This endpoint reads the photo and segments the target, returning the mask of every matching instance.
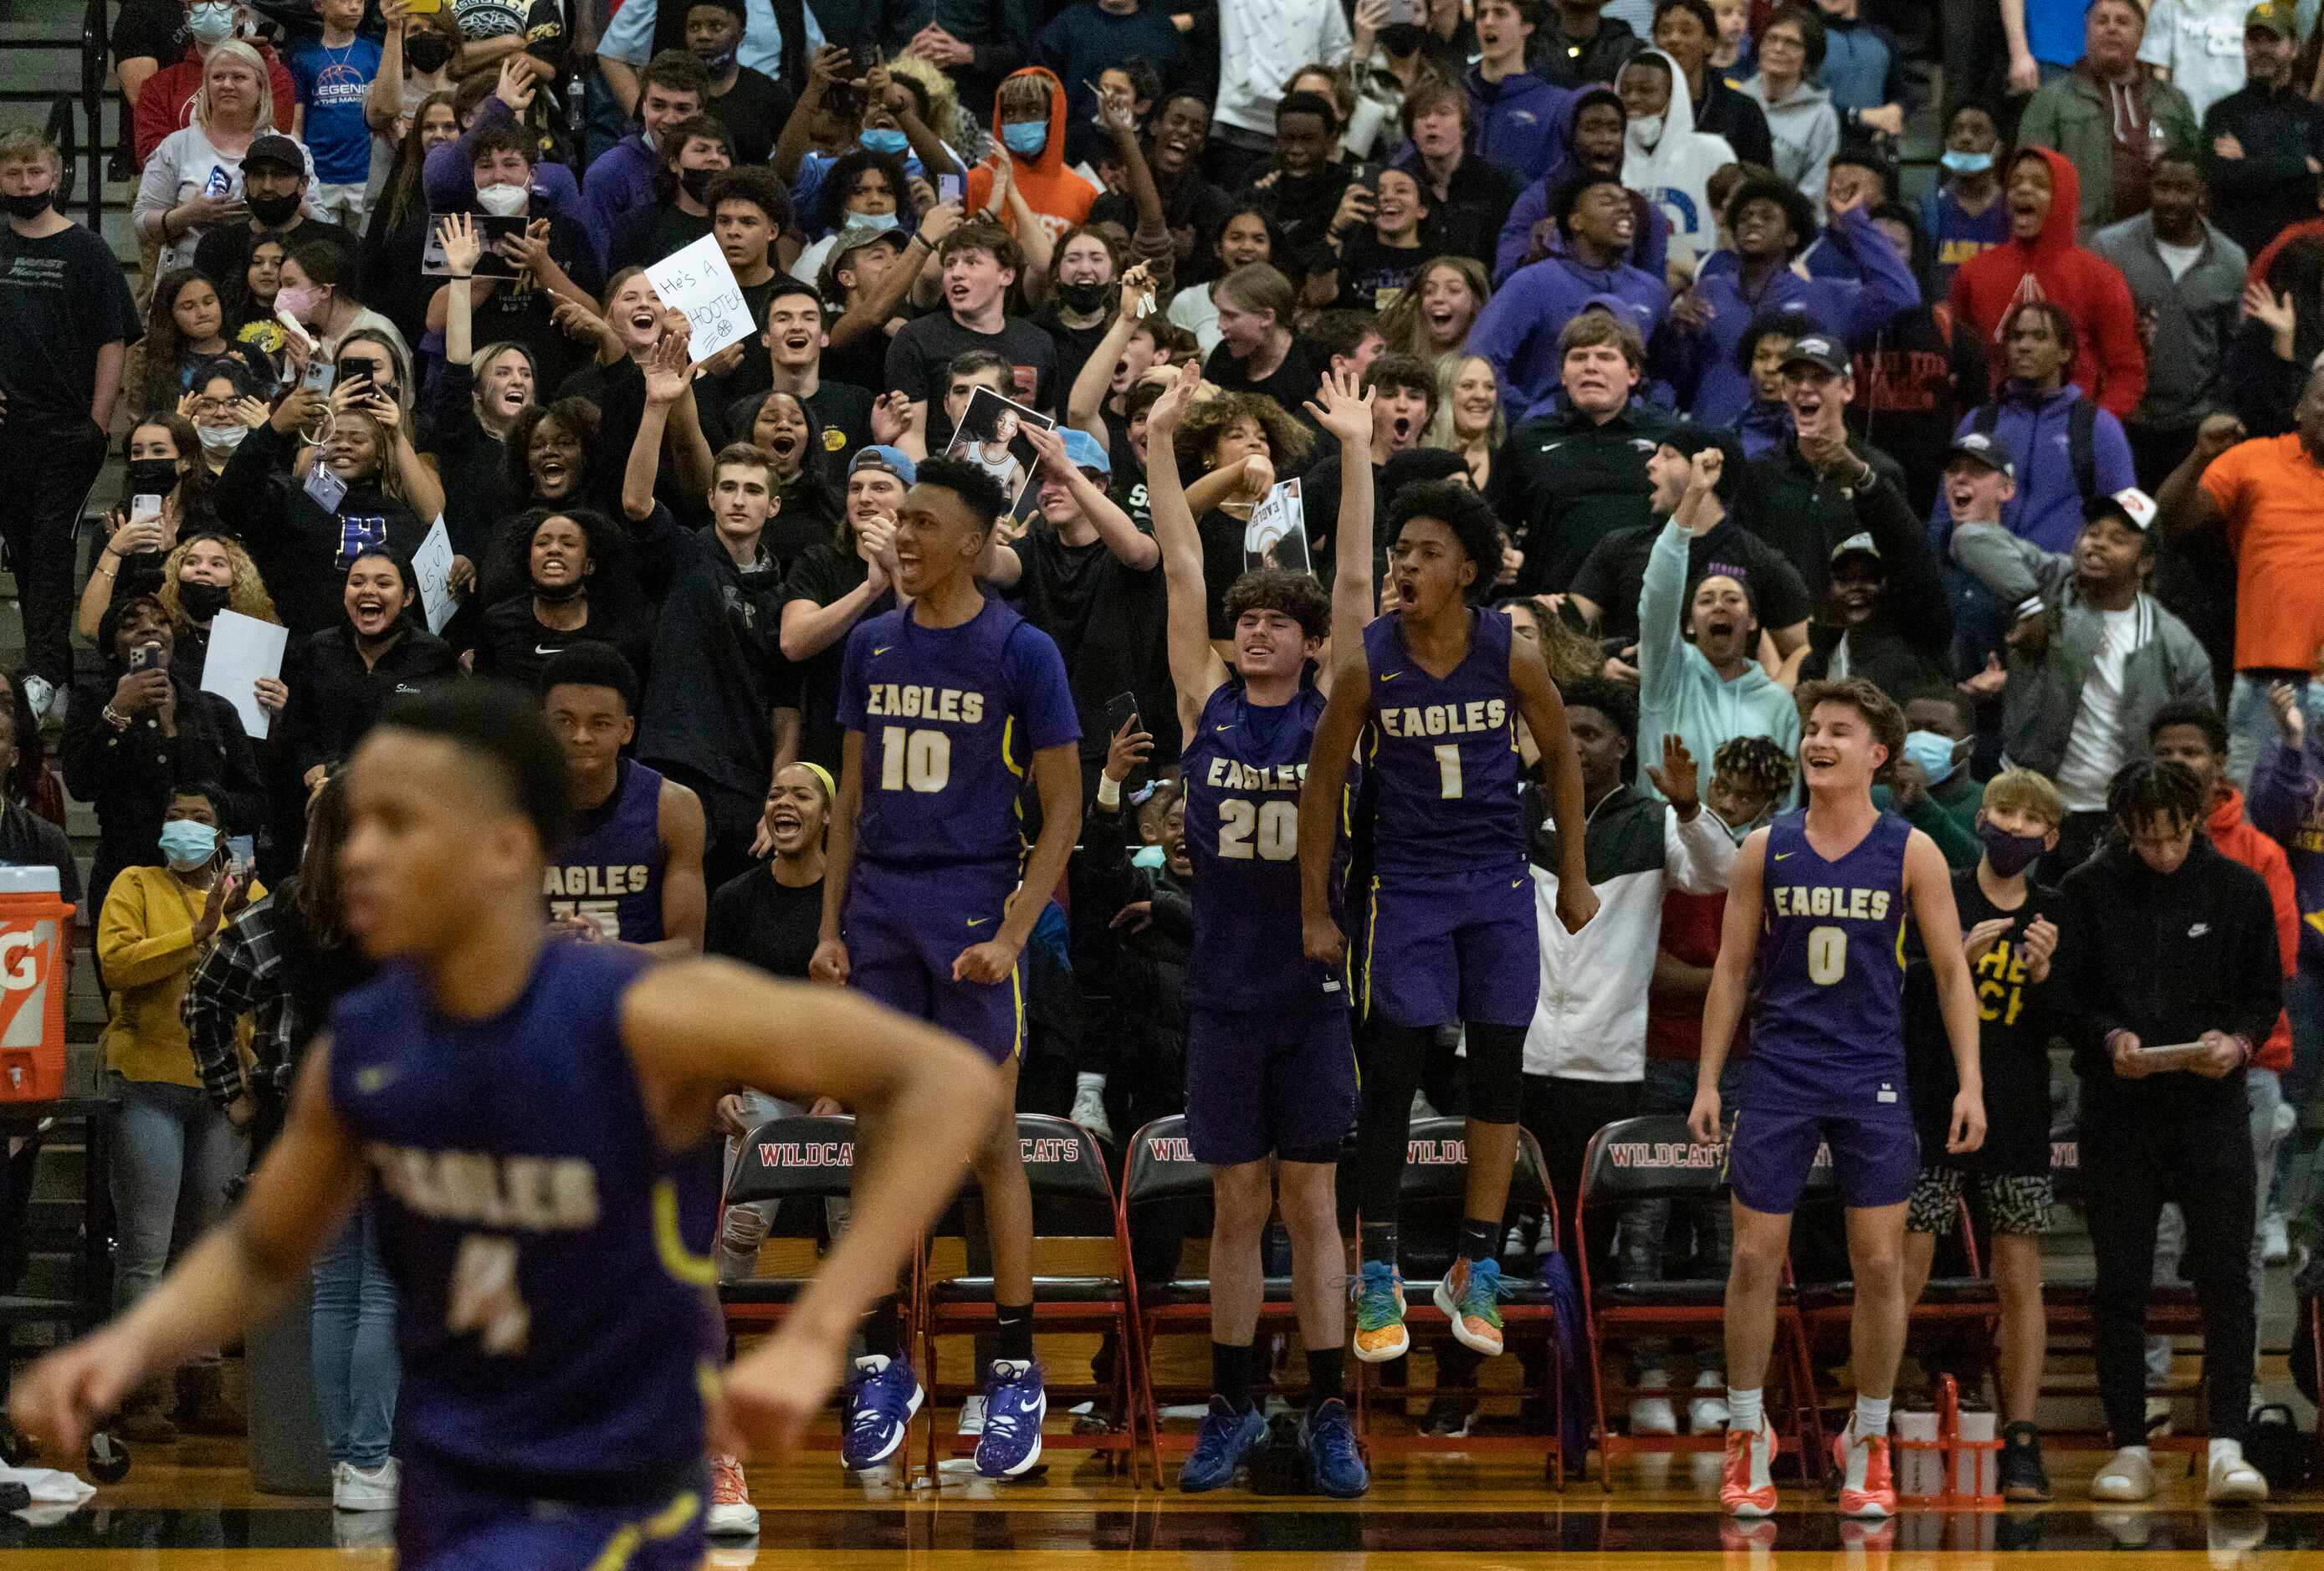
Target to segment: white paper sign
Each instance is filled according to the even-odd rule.
[[[444,521],[439,514],[414,556],[412,563],[429,630],[439,634],[458,607],[447,582],[455,558]]]
[[[1254,508],[1246,528],[1244,550],[1246,570],[1278,569],[1313,573],[1312,562],[1305,532],[1301,480],[1295,478],[1274,485],[1267,496]]]
[[[235,707],[246,734],[254,740],[267,739],[272,717],[256,701],[254,684],[259,678],[279,679],[289,633],[287,628],[224,609],[214,619],[200,682],[201,690],[226,698]]]
[[[691,326],[690,356],[696,364],[749,337],[755,328],[742,291],[714,236],[707,235],[644,269],[664,307],[684,313]]]

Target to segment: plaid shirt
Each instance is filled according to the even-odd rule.
[[[301,1039],[299,1004],[282,973],[284,959],[276,925],[275,897],[271,893],[250,906],[222,931],[211,950],[197,966],[184,996],[181,1012],[203,1087],[213,1102],[223,1109],[246,1092],[239,1062],[236,1026],[244,1014],[254,1019],[254,1046],[262,1077],[290,1060],[291,1042]]]

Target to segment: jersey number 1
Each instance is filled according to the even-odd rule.
[[[1439,766],[1441,797],[1445,799],[1456,799],[1463,797],[1461,753],[1457,744],[1448,744],[1436,745],[1434,750]]]
[[[908,790],[928,794],[943,790],[948,781],[950,741],[948,734],[935,730],[908,730],[900,726],[890,726],[882,728],[882,789],[890,790]]]

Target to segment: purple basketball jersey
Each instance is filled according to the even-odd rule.
[[[1360,753],[1366,765],[1377,777],[1373,845],[1376,873],[1382,878],[1526,872],[1526,858],[1520,796],[1525,764],[1517,741],[1515,690],[1509,676],[1513,624],[1499,613],[1472,607],[1470,648],[1462,663],[1441,679],[1421,667],[1406,648],[1401,615],[1381,616],[1364,629],[1372,712]]]

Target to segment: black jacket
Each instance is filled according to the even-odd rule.
[[[404,502],[387,496],[374,482],[350,485],[336,510],[325,510],[290,471],[297,445],[267,423],[249,432],[217,480],[215,493],[220,515],[236,526],[286,624],[295,634],[325,629],[343,618],[341,604],[350,528],[383,534],[387,544],[409,560],[422,542],[429,528]]]
[[[345,623],[292,642],[287,652],[282,679],[290,696],[284,716],[287,745],[300,774],[318,764],[334,765],[346,757],[395,693],[415,690],[421,683],[457,674],[457,659],[452,648],[412,617],[407,617],[407,631],[369,668],[355,646],[354,630]]]
[[[1832,549],[1853,534],[1873,529],[1877,517],[1894,526],[1900,520],[1916,531],[1920,525],[1907,507],[1903,473],[1893,457],[1858,437],[1849,437],[1849,451],[1875,470],[1875,484],[1859,489],[1851,474],[1828,477],[1801,458],[1795,439],[1751,463],[1743,513],[1744,525],[1786,554],[1816,605],[1822,601]]]
[[[2316,215],[2315,179],[2309,167],[2310,157],[2324,158],[2324,110],[2295,85],[2278,91],[2252,84],[2214,103],[2205,116],[2200,142],[2205,175],[2212,193],[2211,219],[2254,259],[2286,226]],[[2222,135],[2234,135],[2242,147],[2241,158],[2221,159],[2213,149]]]
[[[1563,592],[1596,545],[1609,535],[1651,522],[1652,489],[1646,465],[1673,421],[1662,411],[1637,399],[1602,425],[1571,408],[1561,397],[1558,411],[1530,418],[1510,433],[1493,463],[1488,497],[1526,558],[1515,590],[1525,595]]]
[[[2115,841],[2064,879],[2053,978],[2058,1026],[2073,1046],[2075,1069],[2085,1083],[2084,1110],[2105,1104],[2162,1110],[2246,1100],[2242,1069],[2213,1081],[2183,1070],[2131,1081],[2114,1074],[2105,1042],[2113,1030],[2129,1030],[2149,1047],[2190,1042],[2212,1029],[2243,1036],[2255,1045],[2266,1040],[2283,1004],[2281,954],[2271,898],[2262,876],[2217,850],[2199,829],[2186,861],[2171,875],[2156,873],[2126,842]]]

